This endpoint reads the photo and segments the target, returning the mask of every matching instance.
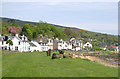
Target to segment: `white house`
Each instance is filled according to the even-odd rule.
[[[84,44],[83,47],[83,48],[88,47],[92,48],[92,44],[89,42],[88,42]]]
[[[115,52],[118,53],[119,53],[119,49],[118,45],[115,49]]]
[[[78,51],[82,49],[83,45],[82,40],[77,39],[73,38],[71,38],[70,41],[72,44],[72,50]]]
[[[28,44],[30,44],[30,50],[31,52],[36,51],[42,52],[40,51],[42,51],[41,46],[37,43],[39,42],[33,41],[32,41]]]
[[[53,39],[52,38],[48,38],[47,40],[48,48],[49,49],[53,50]]]
[[[30,52],[36,51],[40,51],[38,52],[44,51],[48,51],[48,44],[44,42],[40,41],[41,42],[34,41],[30,41],[32,42],[28,41],[27,37],[23,35],[24,36],[18,36],[18,34],[14,35],[16,36],[0,36],[0,48],[3,49],[7,50],[10,49],[13,51],[26,52],[32,51]],[[9,46],[9,44],[6,44],[7,40],[11,40],[13,43],[14,44]]]
[[[43,42],[39,42],[40,48],[41,46],[41,51],[48,51],[49,49],[48,44]]]
[[[27,52],[29,51],[29,46],[30,48],[29,42],[30,41],[28,41],[26,36],[23,36],[19,37],[17,33],[15,36],[0,36],[0,46],[1,48],[6,50],[10,49],[14,51]],[[6,44],[7,40],[11,40],[13,43],[14,44],[9,46],[9,44]]]
[[[55,49],[61,50],[63,49],[67,50],[65,49],[71,49],[72,51],[72,41],[71,43],[69,39],[66,39],[62,40],[64,39],[59,40],[57,37],[55,40],[54,38],[53,47]]]
[[[36,51],[40,51],[38,52],[44,51],[48,51],[48,44],[43,42],[31,41],[32,45],[30,48],[30,49],[31,52]]]
[[[62,43],[63,43],[62,46],[63,49],[72,49],[72,44],[69,39],[64,39]]]

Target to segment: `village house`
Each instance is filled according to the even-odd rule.
[[[115,53],[119,53],[120,51],[119,50],[119,46],[116,46],[115,51]]]
[[[41,47],[42,52],[43,51],[46,51],[50,49],[53,50],[53,39],[51,38],[46,37],[48,36],[42,37],[44,36],[40,35],[37,40],[37,41]]]
[[[65,47],[66,44],[67,48],[68,49],[72,49],[72,41],[71,43],[69,39],[64,39],[65,44],[64,42],[65,45],[63,46]]]
[[[2,49],[9,50],[17,51],[24,52],[28,52],[29,50],[29,46],[30,48],[29,42],[26,36],[24,36],[24,35],[19,37],[17,33],[15,36],[0,36],[0,46]],[[13,45],[6,44],[7,40],[11,40],[13,43]]]
[[[30,42],[29,45],[30,43],[30,47],[29,51],[32,52],[37,51],[41,51],[37,49],[39,49],[34,43]]]
[[[82,40],[77,39],[73,38],[71,38],[70,41],[72,44],[72,50],[73,50],[77,51],[82,50],[83,45]]]
[[[48,51],[48,46],[47,42],[43,41],[38,41],[40,42],[36,41],[28,41],[27,37],[23,35],[24,36],[18,36],[18,34],[14,35],[16,36],[0,36],[0,48],[2,49],[16,51],[23,52],[27,52],[31,51],[29,52],[37,51],[41,51],[39,52],[44,51]],[[13,43],[13,45],[6,44],[7,40],[11,40]]]
[[[57,38],[56,37],[53,41],[53,49],[55,49],[58,50],[56,49],[61,50],[62,48],[62,41]]]
[[[33,41],[30,42],[35,45],[31,47],[30,50],[31,52],[36,51],[40,51],[38,52],[44,51],[48,51],[48,44],[43,42]]]
[[[47,40],[48,45],[48,49],[54,50],[53,49],[53,39],[52,38],[48,38],[48,42]]]
[[[92,48],[92,44],[89,42],[88,42],[84,44],[83,47],[84,48],[88,47],[91,48]]]
[[[53,45],[53,49],[63,50],[62,49],[64,50],[73,48],[72,47],[72,44],[71,44],[66,41],[62,39],[60,41],[57,37],[56,39],[54,39]]]

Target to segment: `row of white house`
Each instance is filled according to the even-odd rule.
[[[18,36],[18,34],[14,35],[16,36],[1,36],[0,34],[0,48],[3,49],[7,50],[9,49],[13,51],[27,52],[31,51],[29,52],[37,51],[41,51],[39,52],[44,51],[48,51],[50,48],[51,50],[55,49],[59,50],[64,49],[69,49],[77,51],[80,50],[86,46],[88,46],[92,48],[92,43],[91,45],[88,41],[87,43],[83,45],[82,40],[74,39],[76,38],[67,39],[63,40],[63,39],[60,40],[56,38],[56,39],[49,38],[41,36],[38,37],[38,40],[34,41],[28,41],[27,37],[23,35],[24,36]],[[7,44],[6,45],[7,40],[11,40],[13,43],[13,45]]]

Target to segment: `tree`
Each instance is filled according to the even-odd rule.
[[[8,23],[11,22],[15,22],[15,19],[8,19]]]
[[[33,32],[33,38],[37,38],[37,32]]]
[[[13,43],[11,40],[7,40],[6,44],[9,44],[9,50],[11,50],[10,47],[11,45],[12,47]]]
[[[72,31],[71,32],[70,28],[66,28],[64,31],[65,34],[69,36],[70,36]]]
[[[21,29],[20,27],[10,26],[12,27],[8,28],[8,32],[9,31],[13,34],[19,34],[19,33]]]

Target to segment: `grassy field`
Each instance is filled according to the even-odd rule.
[[[118,75],[118,69],[116,68],[112,68],[104,66],[96,62],[92,62],[86,59],[56,59],[52,60],[51,57],[46,56],[46,54],[45,52],[39,53],[35,52],[33,53],[3,53],[2,56],[2,76],[5,77],[117,77]]]
[[[2,53],[0,49],[0,79],[1,79],[2,75]]]

